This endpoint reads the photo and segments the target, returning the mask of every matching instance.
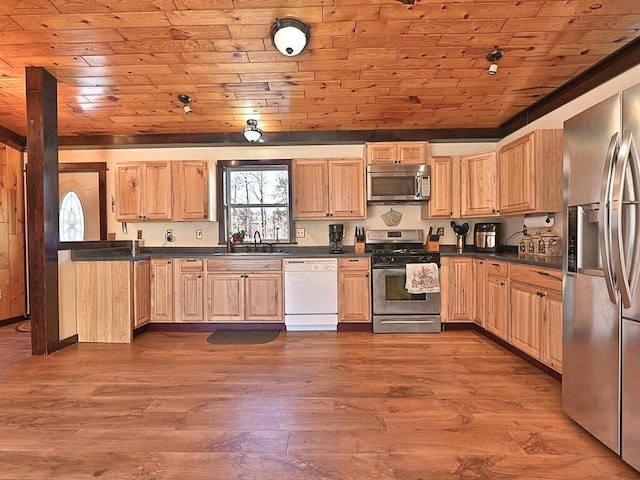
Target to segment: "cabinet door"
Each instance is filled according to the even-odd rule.
[[[134,262],[134,305],[134,329],[150,321],[151,295],[150,260],[141,260]]]
[[[172,217],[172,179],[171,166],[169,162],[144,162],[144,168],[145,180],[144,184],[145,210],[145,215],[147,220],[170,220]]]
[[[179,288],[177,294],[177,298],[176,302],[178,311],[176,321],[189,322],[200,322],[204,321],[204,281],[202,273],[183,272],[179,276]]]
[[[174,201],[174,220],[183,221],[199,221],[207,220],[209,215],[209,182],[208,161],[185,161],[175,162],[174,170],[178,172],[173,191]]]
[[[398,162],[397,147],[395,142],[375,142],[366,144],[366,156],[368,164],[392,164]]]
[[[543,317],[545,300],[544,295],[538,288],[532,285],[524,284],[517,282],[510,282],[511,334],[511,343],[519,349],[535,358],[539,359],[541,350],[542,321]]]
[[[397,149],[398,162],[405,164],[423,164],[427,163],[427,150],[428,146],[427,142],[398,142],[396,147]]]
[[[115,214],[118,221],[138,221],[144,218],[144,190],[144,168],[143,164],[137,163],[130,163],[126,164],[121,164],[116,166],[116,176],[115,180],[116,186],[115,198],[116,210]]]
[[[461,156],[461,216],[465,217],[470,216],[487,216],[496,214],[496,177],[495,173],[496,167],[496,152],[492,151],[473,155]]]
[[[207,275],[207,321],[213,322],[220,321],[243,321],[245,318],[245,275],[238,273],[211,273]]]
[[[245,321],[276,322],[284,322],[283,307],[283,289],[282,274],[279,273],[265,274],[252,273],[245,276]]]
[[[453,216],[453,197],[455,194],[459,195],[459,190],[453,191],[453,180],[454,158],[450,156],[444,157],[431,157],[430,166],[431,164],[431,197],[428,203],[428,216],[431,218],[449,218]]]
[[[486,284],[487,280],[486,265],[486,261],[479,259],[473,259],[474,267],[475,295],[475,312],[474,319],[475,323],[484,328],[486,327]]]
[[[174,278],[173,261],[170,259],[151,259],[151,320],[155,322],[173,322],[174,298]]]
[[[498,160],[499,204],[499,212],[503,214],[510,213],[531,211],[535,208],[534,171],[533,147],[530,133],[500,149]]]
[[[371,305],[370,282],[370,277],[368,272],[354,271],[344,271],[339,273],[338,280],[338,320],[341,322],[371,322]]]
[[[502,278],[493,276],[488,276],[487,285],[487,297],[486,310],[487,314],[486,321],[486,330],[503,339],[509,341],[508,323],[508,314],[509,310],[508,301],[508,281]]]
[[[293,215],[295,219],[316,218],[327,218],[329,214],[328,185],[328,167],[326,159],[320,159],[316,160],[294,160],[292,169],[293,177]]]
[[[542,348],[542,359],[544,363],[550,366],[559,372],[562,372],[562,292],[551,291],[547,293],[543,325]]]
[[[450,320],[457,321],[469,321],[473,320],[473,262],[472,258],[452,258],[450,262],[450,282],[451,288],[449,291],[449,306]]]
[[[365,196],[364,167],[363,160],[359,158],[328,160],[329,198],[329,208],[330,216],[337,219],[361,218],[365,219]]]

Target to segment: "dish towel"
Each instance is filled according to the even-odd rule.
[[[438,271],[438,266],[434,263],[415,263],[406,265],[406,282],[405,287],[408,292],[412,294],[433,293],[440,293],[440,287]]]

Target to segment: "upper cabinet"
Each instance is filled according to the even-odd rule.
[[[496,151],[488,151],[486,152],[470,155],[465,155],[460,157],[460,172],[461,202],[460,211],[461,217],[467,217],[490,216],[496,214]]]
[[[498,159],[498,168],[499,196],[498,209],[500,214],[547,212],[558,212],[562,210],[563,181],[562,162],[562,130],[536,130],[500,148]]]
[[[429,201],[423,205],[423,218],[456,218],[460,216],[459,158],[451,156],[430,157],[431,175],[431,197]]]
[[[119,221],[175,220],[173,221],[207,220],[209,211],[208,161],[164,161],[162,162],[135,162],[116,165],[116,193],[115,198],[116,218]]]
[[[423,164],[427,163],[428,142],[374,142],[372,143],[366,143],[366,156],[368,164]]]
[[[177,221],[206,221],[209,216],[209,192],[208,161],[180,161],[178,162],[173,162],[173,215],[172,220]]]
[[[293,164],[293,214],[295,219],[364,219],[366,213],[365,202],[364,164],[362,158],[333,158],[329,159],[294,159]]]

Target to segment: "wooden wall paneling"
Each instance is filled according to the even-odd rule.
[[[25,257],[25,248],[24,235],[22,232],[17,234],[9,234],[9,270],[10,280],[9,287],[10,305],[11,303],[9,317],[13,318],[21,315],[25,315],[27,311],[26,306],[26,280]]]
[[[6,319],[11,317],[11,307],[10,284],[10,280],[9,267],[0,268],[0,290],[1,294],[0,299],[0,319]]]
[[[59,343],[58,268],[58,245],[59,241],[58,202],[58,154],[57,89],[57,80],[42,67],[26,67],[27,127],[27,149],[29,161],[27,171],[27,188],[30,213],[28,220],[29,289],[30,309],[32,324],[32,353],[41,355],[51,353],[58,349]]]

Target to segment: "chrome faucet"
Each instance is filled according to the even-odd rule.
[[[260,244],[262,244],[262,240],[261,235],[259,231],[255,231],[254,236],[254,250],[256,250],[258,241],[257,242],[256,238],[256,236],[259,241]]]

